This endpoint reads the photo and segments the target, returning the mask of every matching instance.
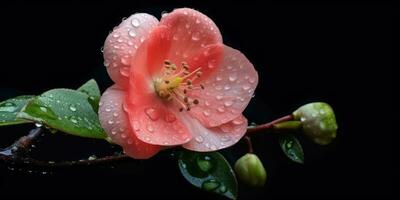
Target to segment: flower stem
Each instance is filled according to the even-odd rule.
[[[100,165],[105,164],[109,164],[117,162],[132,160],[131,158],[126,155],[119,155],[107,156],[95,159],[78,160],[70,161],[52,162],[39,160],[26,156],[25,153],[29,150],[31,146],[37,139],[42,133],[42,128],[36,128],[31,130],[29,134],[20,138],[10,146],[4,149],[0,150],[0,163],[4,163],[10,165],[23,166],[45,168],[59,168],[79,166]],[[273,128],[275,124],[282,122],[293,120],[293,116],[292,114],[282,117],[270,122],[252,127],[248,127],[246,134],[251,134],[264,131]],[[253,153],[253,149],[250,137],[245,135],[244,139],[247,141],[248,149],[249,153]]]
[[[276,124],[287,121],[293,120],[294,118],[292,114],[290,114],[267,123],[248,128],[246,134],[250,134],[258,132],[260,132],[273,128],[274,124]]]
[[[251,140],[252,139],[248,136],[244,136],[245,141],[246,140],[248,148],[248,153],[253,153],[253,148]]]

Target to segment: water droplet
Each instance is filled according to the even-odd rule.
[[[197,162],[197,166],[198,164],[199,169],[205,172],[209,172],[213,167],[212,158],[210,156],[204,155],[199,155],[196,160]]]
[[[140,123],[137,121],[133,121],[133,127],[134,131],[139,131],[140,129]]]
[[[111,133],[112,135],[116,135],[117,133],[117,131],[116,130],[112,130]]]
[[[216,95],[216,99],[219,100],[223,99],[223,96],[221,95]]]
[[[241,118],[237,118],[235,119],[231,122],[235,125],[240,125],[244,123],[244,120]]]
[[[92,155],[88,157],[88,160],[96,160],[98,158],[96,157],[98,156]]]
[[[119,68],[121,69],[119,70],[121,75],[127,77],[129,77],[129,72],[130,74],[129,70],[130,72],[129,67],[121,67],[123,68]]]
[[[131,24],[135,27],[139,27],[140,23],[140,21],[138,19],[134,18],[131,20]]]
[[[209,61],[208,62],[208,68],[212,69],[212,68],[216,67],[215,66],[216,61],[215,60],[211,60]]]
[[[141,37],[140,40],[141,43],[143,43],[145,39],[144,37]],[[137,48],[136,45],[135,48]]]
[[[112,124],[114,124],[114,121],[112,120],[108,120],[107,123],[111,125]]]
[[[105,108],[106,113],[107,112],[110,112],[112,110],[109,108]]]
[[[221,113],[225,111],[225,108],[222,106],[217,108],[218,112],[222,112]]]
[[[119,33],[115,33],[112,35],[115,39],[116,38],[120,37],[120,34]]]
[[[234,102],[232,100],[228,100],[224,102],[224,105],[227,107],[232,106]]]
[[[128,33],[128,35],[132,37],[136,37],[136,32],[134,30],[130,30]]]
[[[202,136],[197,136],[196,138],[195,136],[195,141],[199,143],[202,143],[204,140]]]
[[[204,110],[203,113],[203,115],[207,117],[211,115],[209,111],[208,110]]]
[[[159,113],[156,109],[152,108],[149,108],[145,109],[145,112],[148,117],[152,120],[154,121],[159,119]]]
[[[246,84],[242,86],[242,89],[244,90],[248,90],[252,87],[250,85]]]
[[[216,77],[216,81],[221,81],[222,79],[222,77],[218,76]]]
[[[206,191],[212,191],[219,187],[220,186],[220,182],[217,181],[213,179],[209,179],[211,180],[204,181],[202,184],[202,189]]]
[[[188,15],[188,12],[186,11],[183,12],[184,15]]]
[[[35,123],[35,126],[38,127],[42,127],[44,125],[40,123]]]
[[[249,83],[255,83],[256,79],[254,77],[250,77],[252,78],[249,78],[248,82],[249,80]]]
[[[201,21],[198,19],[196,19],[195,23],[198,24],[200,24]]]
[[[115,112],[113,114],[114,117],[118,117],[119,115],[119,113]]]
[[[128,58],[123,57],[122,59],[121,57],[121,63],[125,65],[129,65],[130,63],[130,59]]]
[[[229,85],[225,85],[224,88],[226,90],[228,90],[232,87]]]
[[[48,111],[46,107],[41,106],[39,109],[43,112],[47,112]]]
[[[69,109],[74,112],[78,109],[72,105],[71,106],[70,104]]]
[[[231,140],[231,137],[228,135],[222,135],[224,136],[220,137],[220,140],[223,142],[227,142]]]
[[[220,85],[216,85],[214,88],[217,90],[222,90],[222,86]]]
[[[237,80],[237,75],[236,74],[233,74],[229,75],[229,79],[228,77],[229,81],[233,82]]]
[[[103,54],[104,51],[104,46],[102,46],[100,50]]]
[[[71,116],[70,121],[75,124],[79,122],[73,117],[72,118]]]
[[[149,132],[154,132],[154,128],[151,124],[147,124],[147,127],[146,127]]]
[[[227,192],[227,190],[226,186],[222,185],[218,188],[218,192],[223,193]]]
[[[165,121],[171,123],[175,121],[176,119],[175,115],[172,113],[167,113],[165,116]]]
[[[204,103],[206,106],[210,106],[210,102],[206,100],[205,99]]]
[[[133,144],[133,140],[132,139],[128,139],[127,142],[129,144]]]
[[[215,145],[211,145],[210,148],[210,149],[214,151],[218,149],[217,148]]]
[[[195,41],[199,41],[200,40],[200,36],[199,32],[194,32],[192,35],[192,40]]]
[[[121,136],[122,139],[124,139],[128,137],[125,133],[122,133]]]

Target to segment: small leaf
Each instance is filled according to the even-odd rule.
[[[82,92],[88,95],[88,100],[89,102],[92,106],[93,109],[97,114],[99,106],[99,102],[101,94],[98,86],[95,80],[93,79],[91,79],[79,88],[78,87],[78,91]]]
[[[204,153],[188,151],[183,151],[179,158],[179,167],[181,172],[185,179],[193,185],[204,190],[222,195],[231,199],[237,199],[237,181],[233,171],[230,165],[220,153],[216,152],[210,152]]]
[[[28,101],[34,97],[35,96],[27,95],[23,95],[25,96],[20,96],[9,99],[2,102],[0,102],[0,126],[12,125],[25,123],[29,123],[30,121],[25,120],[16,118],[17,115],[20,110],[26,105]]]
[[[280,136],[279,141],[281,148],[287,157],[291,160],[295,162],[303,164],[304,162],[304,155],[302,147],[298,140],[292,135],[285,135],[281,137]]]
[[[88,100],[89,99],[87,94],[78,91],[67,89],[55,89],[48,91],[37,97],[32,99],[22,110],[17,116],[19,118],[25,119],[44,124],[46,126],[60,131],[78,136],[93,138],[105,139],[106,135],[100,124],[99,119]]]

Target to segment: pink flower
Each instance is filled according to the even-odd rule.
[[[122,146],[126,154],[134,158],[141,159],[149,158],[161,150],[173,146],[181,145],[185,148],[195,151],[213,151],[228,147],[234,144],[245,134],[247,127],[247,119],[241,114],[250,101],[258,82],[258,76],[253,66],[241,52],[223,44],[219,30],[212,20],[200,12],[183,7],[163,16],[160,22],[154,17],[148,14],[141,13],[135,14],[125,20],[107,37],[104,47],[105,65],[110,76],[115,84],[106,90],[101,99],[99,113],[101,124],[113,142]]]

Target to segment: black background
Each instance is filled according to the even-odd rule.
[[[109,31],[125,17],[136,12],[145,12],[160,17],[162,11],[169,11],[178,7],[192,7],[208,15],[219,26],[226,44],[242,51],[258,70],[260,79],[256,94],[245,113],[251,122],[262,123],[287,114],[303,104],[314,101],[327,101],[335,110],[339,127],[337,139],[329,146],[319,146],[300,136],[305,153],[305,165],[291,163],[281,152],[276,137],[270,134],[260,134],[253,137],[255,151],[259,154],[268,172],[268,181],[265,187],[258,189],[247,188],[240,183],[239,198],[254,197],[295,196],[391,195],[393,176],[393,137],[392,58],[392,25],[393,9],[391,4],[287,4],[243,2],[239,3],[214,1],[183,1],[108,2],[92,3],[28,3],[21,1],[0,5],[1,44],[0,63],[0,100],[23,94],[39,94],[49,89],[61,87],[76,88],[90,78],[95,78],[103,91],[112,84],[105,70],[100,50]],[[38,170],[22,169],[0,166],[0,196],[17,195],[64,195],[103,196],[112,195],[190,197],[219,197],[206,194],[186,183],[179,173],[176,162],[165,153],[149,160],[106,167],[68,169],[53,172]],[[101,156],[119,149],[100,141],[95,141],[57,134],[47,134],[32,151],[33,156],[49,160],[82,159],[94,154]],[[5,147],[30,130],[32,125],[0,128],[0,147]],[[232,162],[243,153],[244,143],[239,143],[235,151],[228,152],[228,159]]]

